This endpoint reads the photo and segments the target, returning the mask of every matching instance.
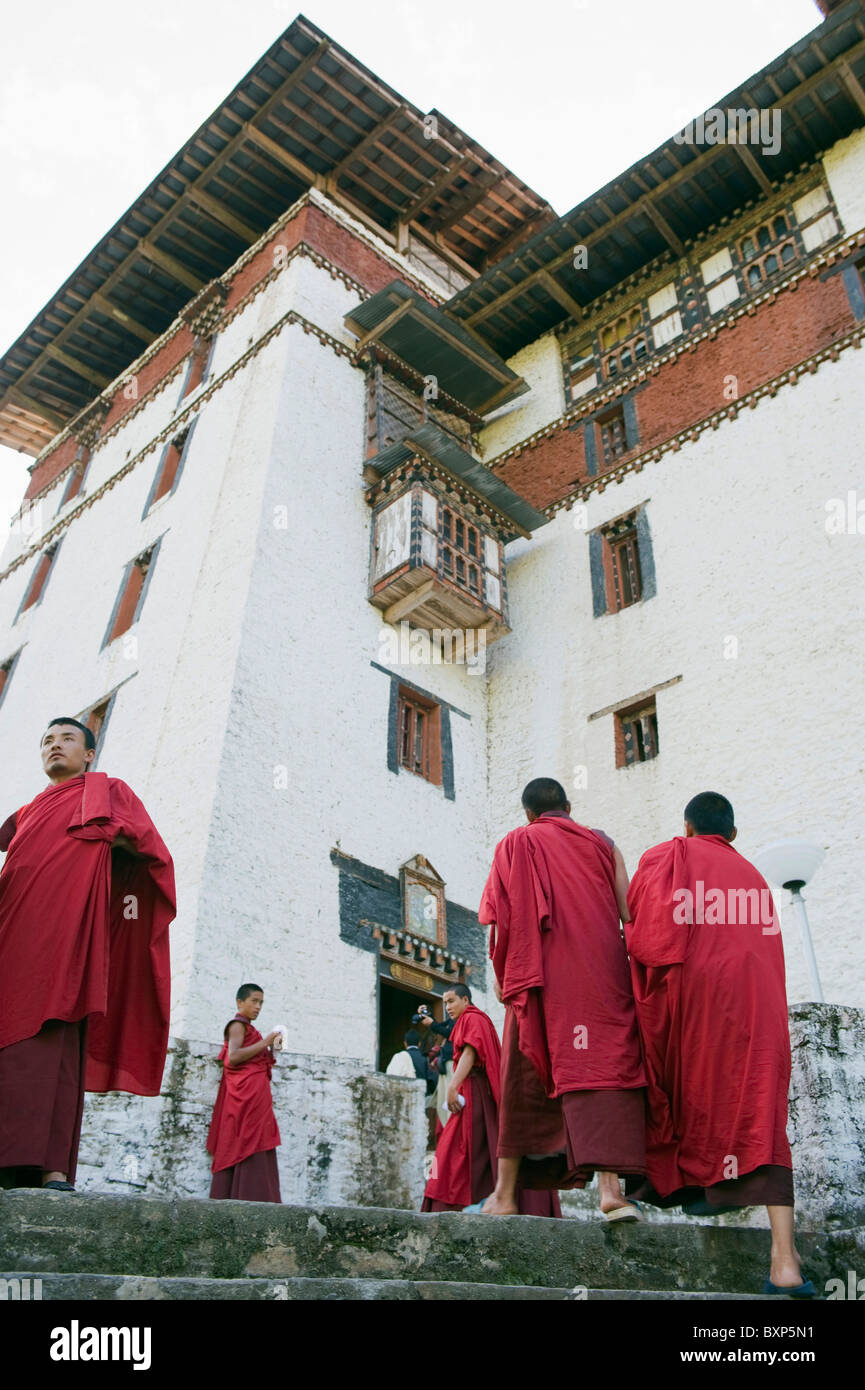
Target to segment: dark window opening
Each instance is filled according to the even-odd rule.
[[[135,558],[127,569],[115,607],[114,615],[103,645],[106,645],[127,631],[133,624],[139,615],[146,579],[153,561],[155,547],[151,547],[147,551]]]
[[[648,761],[658,756],[659,747],[657,717],[655,699],[635,709],[621,711],[615,715],[616,766],[620,767]]]
[[[19,615],[37,604],[42,596],[58,550],[58,543],[43,552],[40,556],[20,608]]]

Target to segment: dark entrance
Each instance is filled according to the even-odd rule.
[[[441,1021],[444,1015],[441,997],[430,991],[416,989],[381,976],[379,995],[379,1042],[378,1069],[384,1071],[392,1057],[402,1049],[405,1032],[412,1027],[411,1019],[421,1002],[425,1005],[436,1020]]]

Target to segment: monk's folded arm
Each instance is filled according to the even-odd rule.
[[[229,1067],[234,1068],[251,1059],[270,1045],[270,1035],[266,1038],[247,1047],[237,1046],[238,1041],[244,1036],[245,1031],[242,1024],[233,1022],[229,1027],[227,1063]]]

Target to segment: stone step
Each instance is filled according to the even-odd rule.
[[[30,1281],[24,1288],[33,1300],[37,1280],[41,1280],[41,1301],[211,1301],[215,1300],[270,1301],[491,1301],[514,1300],[541,1301],[573,1301],[578,1297],[573,1289],[520,1285],[387,1279],[289,1278],[282,1280],[253,1277],[242,1279],[151,1278],[139,1276],[80,1274],[39,1274],[14,1272],[0,1276],[8,1280]],[[758,1294],[655,1290],[590,1289],[584,1291],[586,1301],[670,1300],[675,1301],[777,1301]]]
[[[449,1283],[658,1291],[757,1292],[768,1270],[768,1232],[691,1226],[614,1225],[524,1217],[496,1218],[448,1213],[426,1215],[382,1208],[296,1207],[254,1203],[47,1192],[20,1188],[0,1194],[0,1267],[34,1272],[232,1280],[254,1277],[282,1280],[295,1278],[428,1281]],[[798,1241],[807,1274],[818,1286],[858,1264],[855,1232],[801,1235]]]

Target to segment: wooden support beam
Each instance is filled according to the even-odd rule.
[[[667,222],[659,210],[649,198],[644,198],[638,206],[648,216],[662,236],[672,248],[678,256],[684,256],[684,245]]]
[[[305,184],[316,184],[322,181],[323,176],[304,163],[264,132],[248,122],[243,127],[245,137],[251,142],[270,155]]]
[[[138,250],[142,257],[163,270],[172,278],[196,293],[202,288],[206,281],[185,266],[173,256],[157,247],[150,241],[145,238],[141,238],[138,243]]]
[[[39,401],[23,392],[16,386],[9,386],[4,393],[4,401],[9,400],[28,413],[46,421],[55,427],[57,431],[65,427],[68,420],[50,409]]]
[[[572,317],[578,319],[582,318],[583,307],[574,300],[558,283],[551,274],[544,272],[539,276],[539,282],[547,289],[549,293],[568,313]]]
[[[186,195],[189,200],[198,206],[216,221],[231,231],[240,239],[251,245],[261,237],[262,231],[254,228],[233,213],[216,198],[194,184],[188,187]],[[206,173],[211,174],[210,168]]]
[[[846,89],[862,114],[865,115],[865,90],[852,70],[846,58],[839,61],[837,65],[837,70]]]
[[[110,384],[111,378],[93,369],[73,356],[65,352],[52,343],[47,343],[43,349],[46,354],[85,380],[98,387],[100,391]]]
[[[383,620],[386,624],[393,625],[422,604],[436,588],[437,580],[430,579],[406,595],[389,606],[383,613]]]
[[[88,304],[99,306],[106,315],[111,317],[123,328],[149,345],[160,335],[140,323],[119,306],[115,304],[101,291],[93,291],[83,308]]]
[[[770,194],[773,190],[772,184],[760,166],[752,152],[746,147],[737,143],[732,146],[744,164],[748,171],[758,184],[764,194]]]

